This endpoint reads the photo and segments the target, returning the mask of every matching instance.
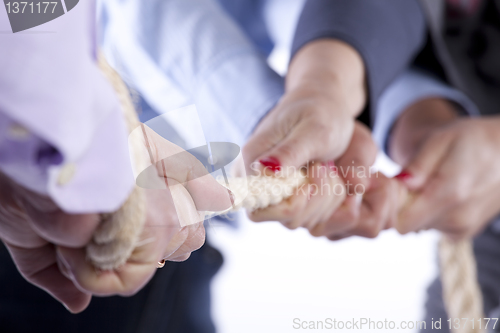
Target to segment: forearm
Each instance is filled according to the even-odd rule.
[[[320,0],[308,0],[305,4],[297,26],[293,44],[292,53],[294,60],[300,51],[317,40],[328,39],[335,41],[344,41],[355,49],[363,59],[366,75],[370,107],[376,107],[379,97],[385,89],[401,72],[405,70],[416,54],[425,40],[425,18],[417,0],[402,0],[389,2],[381,0],[356,0],[342,1]],[[352,70],[348,66],[343,70]]]
[[[427,98],[413,104],[406,109],[394,125],[388,145],[389,153],[392,159],[401,165],[405,165],[410,162],[412,158],[416,153],[421,145],[431,132],[452,122],[458,118],[458,113],[456,107],[444,98]]]
[[[339,40],[331,39],[324,39],[311,42],[298,51],[290,65],[286,80],[286,93],[292,92],[300,94],[304,96],[334,96],[339,93],[342,94],[347,102],[348,111],[351,116],[355,117],[360,114],[366,104],[367,98],[367,94],[365,68],[362,58],[356,50],[346,43]]]

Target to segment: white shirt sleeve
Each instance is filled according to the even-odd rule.
[[[229,141],[242,144],[262,117],[275,105],[283,93],[283,79],[268,66],[265,58],[249,40],[239,27],[214,0],[107,0],[101,2],[101,14],[105,22],[101,41],[106,55],[125,80],[144,97],[151,107],[161,114],[191,104],[196,104],[207,141]]]

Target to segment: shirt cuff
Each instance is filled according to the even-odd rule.
[[[478,116],[479,112],[477,106],[463,93],[455,89],[438,79],[426,73],[412,68],[396,79],[385,91],[380,98],[374,111],[375,113],[373,116],[375,120],[373,135],[375,141],[387,154],[387,143],[393,124],[406,109],[413,104],[421,100],[433,97],[439,97],[453,102],[460,106],[465,113],[470,116]]]
[[[0,112],[0,170],[7,176],[20,185],[39,194],[48,196],[65,212],[77,214],[82,213],[110,212],[118,209],[128,196],[135,183],[133,176],[129,152],[127,146],[127,131],[119,109],[116,109],[95,131],[93,138],[85,153],[80,157],[72,159],[54,146],[41,138],[26,127],[12,120]]]

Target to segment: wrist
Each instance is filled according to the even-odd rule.
[[[367,98],[367,92],[365,78],[365,70],[363,60],[356,50],[349,45],[341,41],[330,39],[312,41],[298,51],[290,65],[286,81],[286,93],[301,91],[310,93],[313,96],[330,96],[333,94],[341,97],[346,101],[346,105],[353,118],[360,114],[366,104]]]
[[[405,110],[396,122],[392,128],[388,148],[389,154],[394,161],[402,165],[407,164],[417,152],[420,147],[425,140],[432,132],[453,122],[460,116],[455,106],[450,102],[441,98],[429,98],[416,102]]]
[[[321,114],[332,120],[340,124],[345,122],[341,120],[352,120],[353,123],[355,119],[351,108],[347,105],[347,101],[343,93],[337,89],[327,91],[321,87],[317,87],[313,85],[307,86],[297,86],[295,89],[287,91],[278,104],[279,106],[298,105],[302,105],[303,109],[309,106],[311,110],[315,109],[318,117]]]

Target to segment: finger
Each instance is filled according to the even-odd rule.
[[[64,213],[61,209],[51,212],[45,212],[37,210],[28,203],[24,202],[25,211],[29,218],[30,226],[42,237],[48,241],[55,244],[71,247],[81,247],[89,243],[92,237],[93,232],[97,227],[99,223],[99,214],[82,214],[76,215]]]
[[[169,261],[178,262],[182,262],[188,260],[191,255],[191,253],[187,253],[189,254],[181,255],[181,256],[169,259]]]
[[[454,182],[450,182],[446,175],[442,175],[438,172],[426,183],[424,188],[419,192],[414,192],[411,197],[410,202],[408,202],[399,214],[398,220],[396,228],[400,233],[404,234],[409,232],[416,231],[431,227],[441,219],[444,214],[456,205],[461,199],[457,197],[457,192]]]
[[[439,132],[426,141],[418,152],[408,165],[404,169],[404,170],[397,178],[404,183],[410,190],[415,191],[420,189],[424,186],[437,170],[449,151],[451,146],[453,137],[444,132]]]
[[[89,304],[91,299],[91,295],[81,291],[75,286],[71,280],[64,276],[58,266],[56,259],[56,252],[53,245],[49,244],[35,249],[26,249],[5,243],[19,271],[27,281],[46,291],[65,306],[71,313],[78,313],[84,310]]]
[[[164,259],[170,260],[169,258],[189,253],[199,248],[204,243],[205,235],[205,230],[202,221],[202,217],[198,222],[194,221],[187,221],[182,215],[190,215],[194,216],[198,213],[190,196],[186,189],[180,186],[183,192],[178,195],[179,198],[184,196],[184,204],[174,207],[167,191],[155,190],[148,191],[148,212],[146,225],[141,236],[141,240],[138,244],[143,244],[135,249],[132,254],[129,261],[134,262],[152,262]],[[179,214],[179,210],[188,210],[193,213],[185,212]]]
[[[366,126],[359,122],[356,122],[355,125],[353,135],[350,143],[345,153],[337,160],[336,164],[339,171],[339,175],[343,177],[345,181],[351,183],[354,189],[360,186],[366,189],[370,183],[370,168],[375,162],[378,150],[376,145],[373,140],[370,131]]]
[[[146,183],[155,183],[155,180],[149,178],[157,176],[163,179],[158,185],[164,184],[164,188],[169,187],[171,178],[182,184],[188,190],[195,202],[197,209],[201,211],[222,211],[231,207],[234,200],[231,196],[231,192],[217,182],[200,161],[193,155],[165,139],[143,124],[137,131],[141,130],[142,135],[141,139],[149,156],[150,163],[157,174],[153,174],[141,173],[140,177],[147,177],[138,179],[138,181]],[[147,155],[144,151],[142,155]]]
[[[398,225],[399,214],[405,205],[412,201],[412,194],[408,191],[407,187],[400,182],[396,181],[392,181],[392,183],[396,187],[393,193],[393,197],[391,200],[392,205],[391,212],[388,222],[385,226],[383,230],[387,229],[394,228]]]
[[[293,227],[288,224],[291,220],[305,208],[308,202],[309,195],[307,183],[296,190],[294,194],[280,203],[279,204],[270,206],[264,209],[261,209],[248,213],[249,219],[255,222],[274,221],[278,221],[284,224],[288,228],[294,229],[298,227]]]
[[[48,243],[37,234],[33,230],[27,221],[29,218],[25,213],[16,207],[8,205],[0,205],[0,234],[3,240],[15,246],[26,248],[38,248]]]
[[[168,249],[167,250],[163,259],[167,260],[176,261],[181,261],[177,258],[182,258],[186,257],[185,261],[192,252],[197,250],[202,247],[205,241],[205,229],[202,222],[198,224],[186,227],[188,234],[185,241],[180,244],[180,246],[173,246]],[[172,251],[173,248],[176,248],[176,250]],[[172,241],[175,242],[175,239]]]
[[[346,197],[346,193],[343,181],[338,176],[327,167],[326,163],[321,164],[317,164],[309,168],[308,173],[310,176],[308,177],[310,190],[310,199],[304,211],[295,218],[293,223],[306,227],[310,231],[311,235],[318,237],[322,235],[321,233],[315,233],[315,226],[329,218],[333,213],[342,203]]]
[[[396,181],[381,175],[379,176],[381,177],[372,179],[370,190],[365,193],[357,226],[349,231],[353,234],[369,238],[376,238],[382,230],[386,229],[387,225],[392,223],[398,208],[397,205],[399,190]]]
[[[129,296],[134,294],[140,290],[152,277],[156,270],[157,260],[153,260],[148,262],[133,262],[129,261],[117,270],[98,272],[95,268],[86,258],[85,249],[78,249],[63,247],[57,247],[58,254],[66,267],[73,282],[81,291],[100,296],[120,295],[125,296]]]
[[[287,167],[298,168],[312,160],[333,160],[342,154],[348,146],[344,143],[345,139],[331,130],[329,126],[322,124],[315,120],[308,119],[297,124],[281,141],[261,155],[257,157],[257,161],[263,161],[274,160],[278,165]],[[344,129],[350,133],[352,135],[352,129]]]
[[[266,152],[272,148],[285,137],[286,137],[291,130],[297,123],[299,119],[293,116],[288,118],[286,123],[280,122],[275,115],[277,114],[275,110],[272,110],[259,124],[254,132],[242,149],[243,162],[246,169],[247,174],[252,174],[254,170],[251,167],[252,163],[258,161],[258,157],[263,155]]]
[[[494,217],[498,215],[498,195],[488,195],[486,196],[478,196],[469,200],[467,203],[460,205],[446,214],[441,220],[436,223],[435,228],[436,229],[441,231],[454,239],[472,238],[481,232],[487,227],[488,223],[494,219]]]
[[[330,216],[328,220],[318,225],[314,231],[315,234],[319,234],[326,235],[330,239],[338,236],[342,238],[343,235],[346,234],[357,225],[359,217],[362,198],[361,196],[347,196],[341,206]]]
[[[24,248],[38,248],[48,243],[37,234],[33,230],[29,223],[29,218],[24,209],[22,203],[22,198],[26,198],[23,192],[28,192],[1,173],[0,174],[0,202],[3,202],[0,206],[0,234],[4,241],[12,245]]]
[[[341,240],[354,236],[353,234],[349,233],[344,233],[340,234],[336,234],[328,236],[326,237],[331,241],[337,241]]]

